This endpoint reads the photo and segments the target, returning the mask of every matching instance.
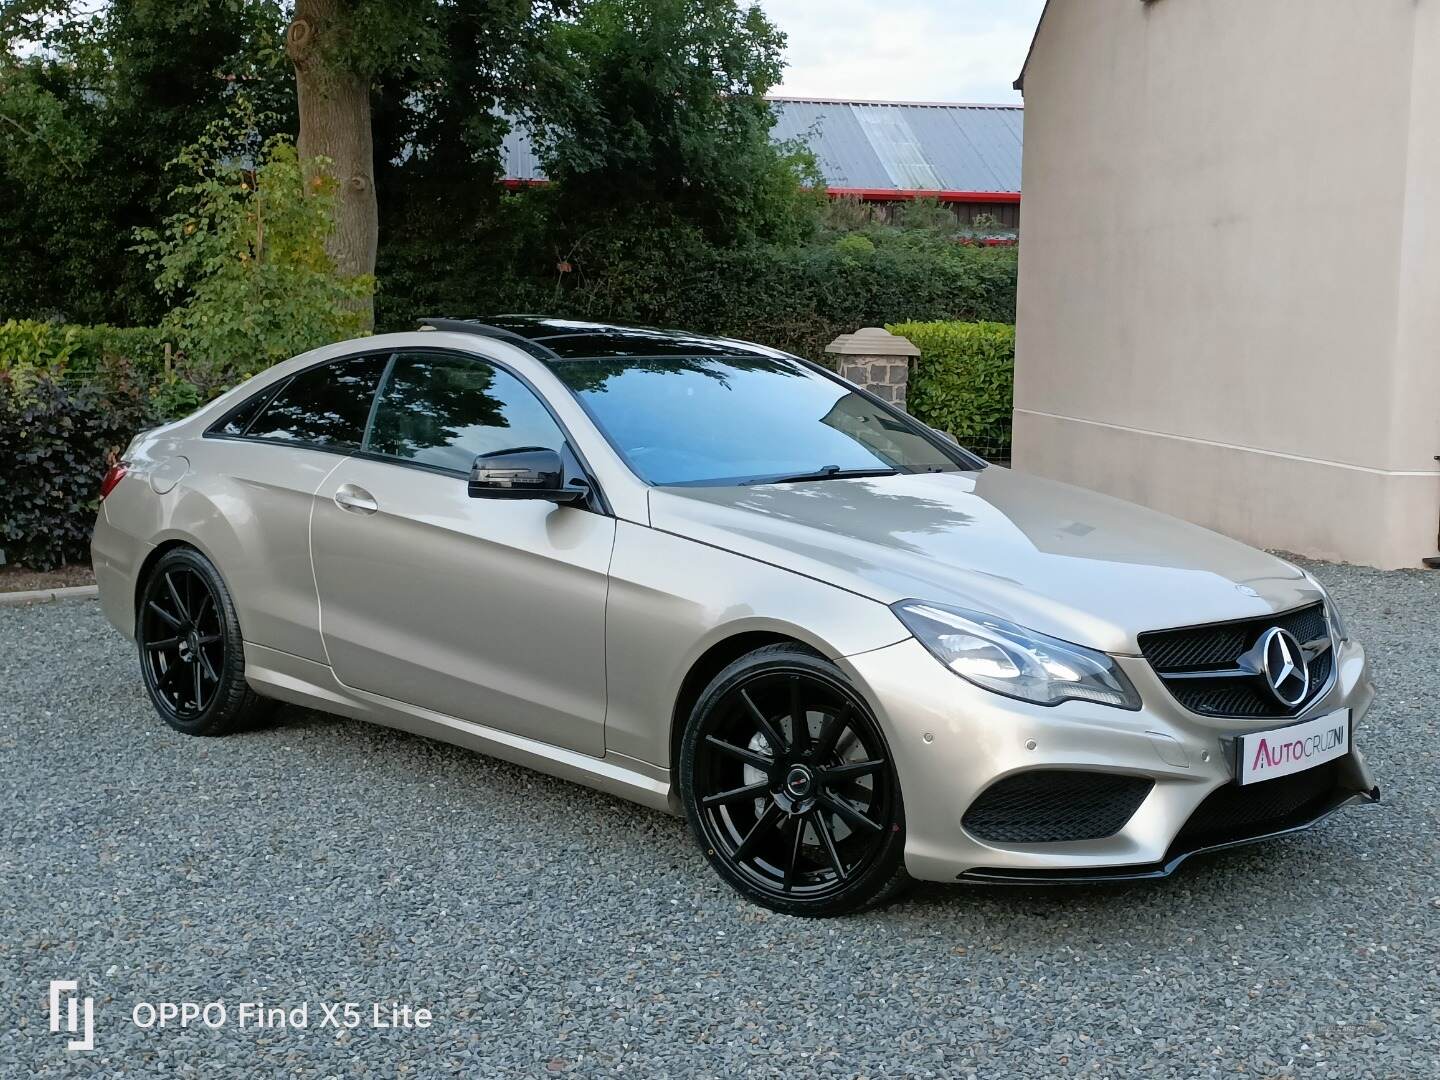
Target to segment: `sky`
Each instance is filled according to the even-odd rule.
[[[1044,0],[759,0],[763,11],[788,35],[788,66],[782,85],[772,92],[778,95],[825,96],[871,100],[904,100],[984,103],[1019,103],[1022,97],[1011,87],[1024,62]]]

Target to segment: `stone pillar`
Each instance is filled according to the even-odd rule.
[[[842,334],[826,347],[826,352],[836,358],[834,365],[839,375],[902,409],[906,409],[909,374],[912,360],[920,355],[920,350],[907,339],[892,334],[883,328],[867,327],[850,334]]]

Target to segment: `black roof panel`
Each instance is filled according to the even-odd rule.
[[[786,354],[758,345],[725,338],[678,331],[523,315],[500,315],[463,319],[424,319],[420,325],[450,331],[469,332],[511,341],[518,345],[522,339],[532,354],[548,361],[613,357],[739,355],[778,357]]]

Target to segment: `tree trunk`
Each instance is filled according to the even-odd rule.
[[[374,274],[378,239],[378,212],[375,192],[369,79],[330,63],[325,52],[337,37],[352,32],[345,0],[296,0],[293,20],[287,31],[287,53],[295,69],[299,118],[298,152],[308,169],[316,156],[329,159],[327,170],[337,182],[334,230],[326,243],[340,275],[349,276]],[[373,300],[364,301],[368,323],[373,325]]]

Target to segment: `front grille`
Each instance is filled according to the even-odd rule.
[[[1007,777],[985,790],[967,810],[961,825],[977,839],[995,843],[1044,843],[1102,839],[1120,831],[1147,796],[1154,783],[1150,779],[1082,771],[1036,770]]]
[[[1328,641],[1329,629],[1323,604],[1315,604],[1279,615],[1196,627],[1141,633],[1138,639],[1142,654],[1181,705],[1203,715],[1243,718],[1258,718],[1295,715],[1322,693],[1330,681],[1334,659],[1329,647],[1311,658],[1309,665],[1310,691],[1306,699],[1294,708],[1287,708],[1273,697],[1260,676],[1239,677],[1232,674],[1239,660],[1272,626],[1287,629],[1302,644],[1319,638]],[[1214,677],[1202,677],[1213,671]]]
[[[1192,847],[1244,839],[1302,824],[1319,814],[1336,793],[1342,759],[1294,774],[1242,787],[1232,783],[1220,787],[1203,801],[1181,831],[1176,842],[1177,846]]]

